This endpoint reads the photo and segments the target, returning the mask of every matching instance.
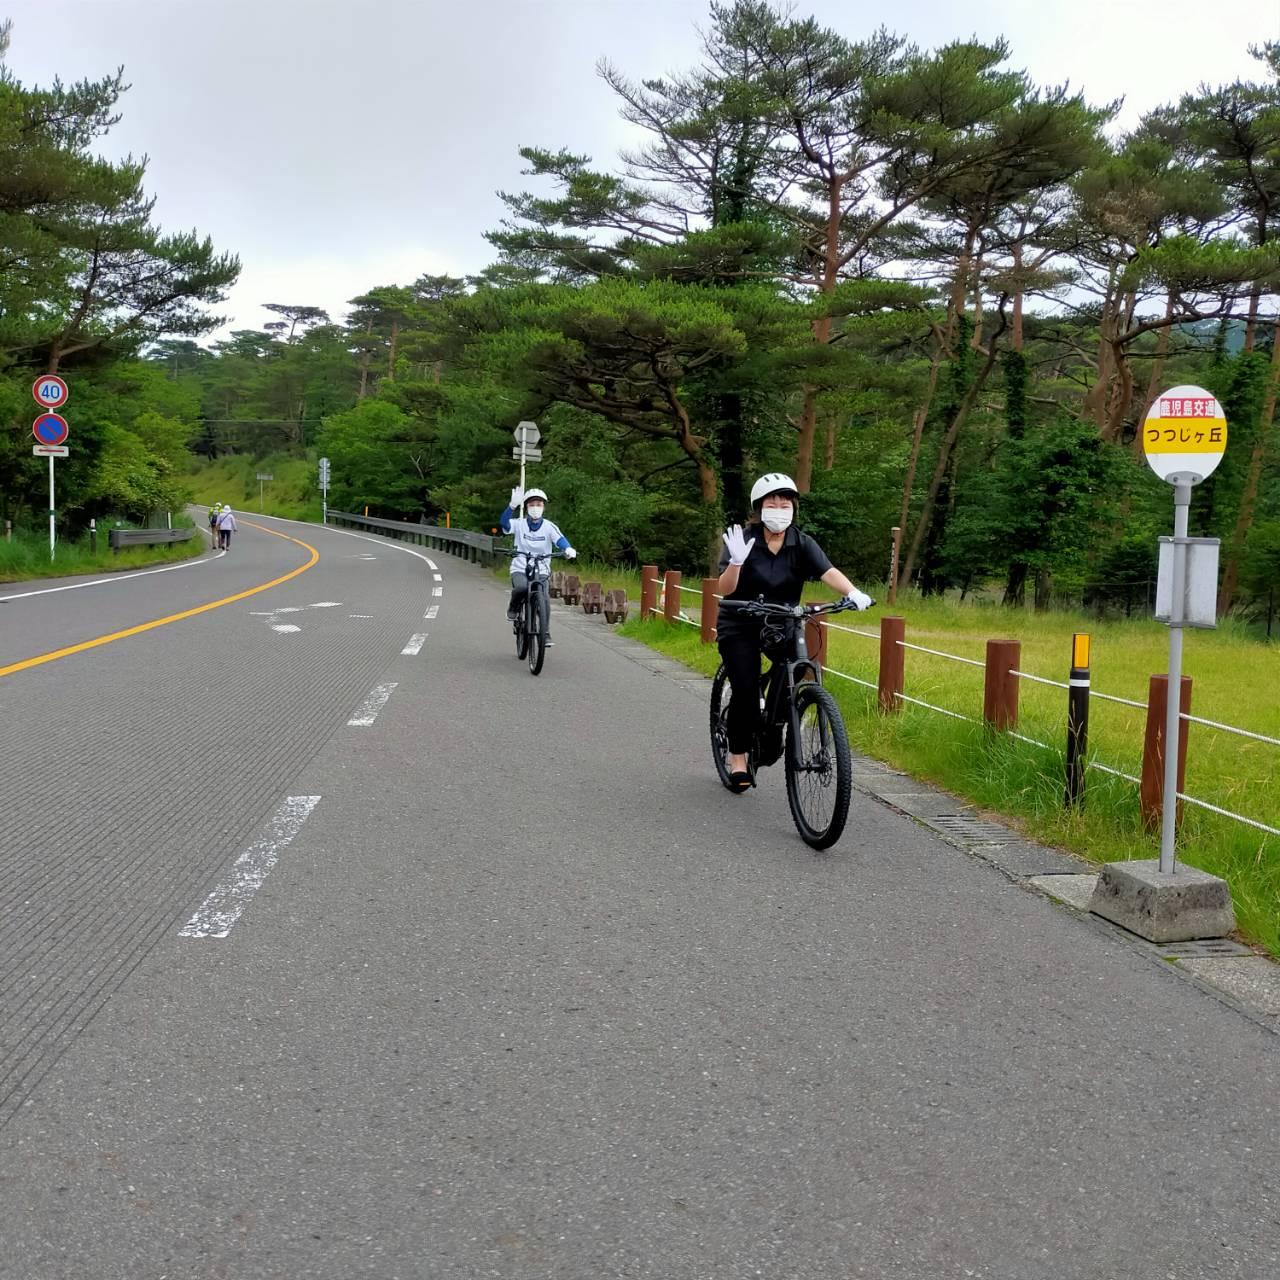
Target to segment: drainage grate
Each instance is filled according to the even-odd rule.
[[[1248,947],[1229,939],[1218,938],[1185,941],[1165,944],[1157,944],[1162,955],[1172,958],[1187,959],[1251,956],[1255,954]]]
[[[979,844],[1001,844],[1010,842],[1014,837],[1011,831],[998,824],[963,814],[932,815],[922,820],[941,831],[966,843]]]

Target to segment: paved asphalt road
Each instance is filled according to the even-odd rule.
[[[499,585],[485,572],[433,552],[438,568],[392,544],[273,520],[245,519],[231,554],[182,569],[0,603],[0,1276],[31,1280],[513,1278],[1049,1280],[1272,1278],[1280,1274],[1280,1043],[1269,1030],[860,793],[842,843],[816,856],[793,834],[779,775],[742,799],[724,793],[709,770],[703,688],[652,673],[590,625],[561,623],[543,675],[535,681],[514,658]],[[23,660],[240,594],[302,569],[271,589],[36,666]]]

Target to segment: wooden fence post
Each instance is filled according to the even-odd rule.
[[[898,616],[883,616],[880,621],[880,656],[878,685],[880,710],[885,713],[893,713],[902,709],[898,696],[904,689],[904,663],[905,651],[901,644],[905,639],[905,618]]]
[[[663,595],[663,619],[669,623],[677,622],[680,611],[680,587],[682,580],[682,571],[668,570],[664,576]]]
[[[825,666],[828,640],[826,621],[822,618],[810,618],[805,620],[805,630],[806,644],[809,656],[819,667]]]
[[[1140,802],[1143,823],[1150,830],[1158,830],[1162,821],[1164,778],[1164,745],[1168,690],[1168,677],[1165,673],[1150,676],[1146,726],[1141,773]],[[1183,720],[1179,734],[1178,791],[1185,791],[1185,768],[1190,723]],[[1183,675],[1181,682],[1180,712],[1185,715],[1190,713],[1192,688],[1192,678]],[[1183,803],[1178,802],[1176,821],[1181,822]]]
[[[702,643],[707,644],[714,642],[718,615],[719,602],[716,595],[716,589],[718,585],[718,578],[703,578],[702,583],[701,624],[700,632]]]
[[[1020,640],[988,640],[987,644],[984,692],[984,719],[991,726],[999,730],[1016,728],[1018,719],[1019,677],[1012,673],[1020,664]]]
[[[643,565],[641,569],[641,588],[640,615],[642,620],[648,620],[655,608],[658,567],[654,565]]]

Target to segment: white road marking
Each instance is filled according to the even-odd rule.
[[[436,582],[442,582],[442,575],[437,572],[433,574],[433,580]]]
[[[425,641],[428,637],[427,633],[419,633],[413,635],[402,651],[402,656],[416,656],[421,650]]]
[[[358,615],[354,614],[349,616],[349,618],[358,619],[369,619],[373,617],[373,615]]]
[[[432,588],[432,597],[442,597],[443,593],[443,589],[440,585]]]
[[[201,566],[225,555],[226,551],[218,551],[211,556],[162,567],[117,575],[107,578],[18,593],[0,597],[0,603],[18,600],[31,597],[77,589],[120,582],[138,577]]]
[[[348,722],[348,726],[369,726],[373,724],[379,712],[387,703],[398,682],[390,682],[376,687],[365,700]]]
[[[423,557],[428,565],[433,571],[437,569],[437,564],[429,558]]]
[[[341,607],[341,602],[324,601],[326,602],[317,602],[310,605],[311,608],[320,608]]]
[[[433,605],[428,608],[424,614],[424,619],[428,620],[432,620],[436,618],[438,614],[440,606],[438,605]]]
[[[271,818],[267,833],[248,847],[237,860],[228,879],[213,890],[190,920],[179,932],[179,936],[197,938],[208,937],[225,938],[237,921],[254,893],[264,882],[282,850],[294,839],[319,800],[320,796],[293,796],[286,799]]]
[[[301,607],[281,607],[275,610],[275,613],[280,614],[285,614],[303,611]]]
[[[276,611],[272,611],[250,611],[250,616],[271,617],[276,617]]]
[[[301,628],[296,625],[290,624],[276,624],[272,626],[273,630],[280,633],[296,633],[301,631]]]

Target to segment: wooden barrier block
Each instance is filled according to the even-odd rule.
[[[563,583],[565,575],[563,571],[555,571],[550,575],[549,584],[549,594],[551,598],[558,598],[562,596],[563,587]]]
[[[602,612],[604,595],[602,584],[598,582],[588,582],[582,586],[581,606],[585,614],[598,614]]]
[[[565,574],[562,584],[562,598],[567,605],[579,604],[581,600],[581,585],[579,577],[575,574]]]
[[[625,621],[628,614],[628,604],[625,589],[615,588],[605,593],[603,603],[603,613],[607,622],[613,624]]]

